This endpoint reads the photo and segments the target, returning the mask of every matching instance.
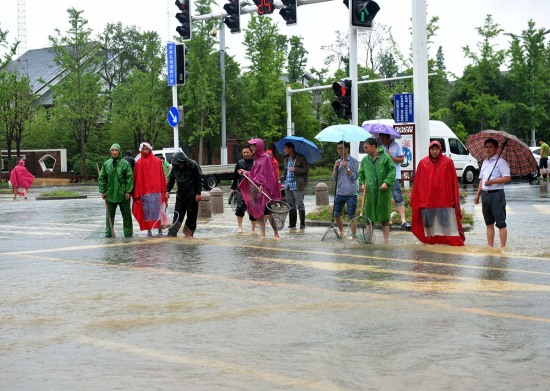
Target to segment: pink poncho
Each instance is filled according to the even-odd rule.
[[[17,166],[11,171],[10,176],[10,181],[14,189],[20,188],[28,190],[31,186],[35,177],[25,168],[25,160],[20,160]],[[24,195],[24,193],[17,192],[20,196]]]
[[[271,157],[264,152],[264,144],[262,139],[252,139],[247,142],[256,146],[256,150],[254,156],[254,163],[250,173],[246,176],[255,183],[253,184],[245,178],[240,184],[239,187],[244,200],[247,206],[247,210],[250,215],[256,219],[261,218],[264,214],[265,207],[269,200],[282,200],[278,179],[273,166]],[[258,187],[262,186],[265,195],[261,194],[254,184]]]

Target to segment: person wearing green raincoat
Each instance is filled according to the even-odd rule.
[[[385,153],[383,148],[378,148],[376,138],[368,138],[364,144],[364,150],[368,155],[362,159],[359,171],[359,183],[366,192],[366,198],[364,208],[364,215],[370,219],[373,223],[378,222],[382,224],[384,243],[388,243],[389,237],[389,228],[391,209],[392,187],[396,177],[395,169],[395,165],[389,154]]]
[[[123,158],[119,157],[120,153],[120,145],[115,143],[110,148],[112,158],[104,162],[101,168],[98,179],[99,191],[106,202],[108,213],[106,217],[106,237],[112,237],[111,227],[114,221],[117,206],[119,206],[123,220],[123,229],[124,237],[133,237],[132,217],[130,204],[131,194],[134,186],[133,173],[130,163]]]

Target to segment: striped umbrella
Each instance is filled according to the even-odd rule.
[[[537,164],[532,152],[527,145],[516,136],[503,131],[491,130],[485,130],[467,137],[467,146],[470,152],[477,160],[482,161],[487,157],[484,148],[485,139],[492,138],[498,141],[499,145],[499,150],[497,154],[499,157],[504,159],[509,163],[512,174],[523,175],[529,174],[536,170]]]

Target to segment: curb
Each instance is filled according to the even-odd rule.
[[[38,196],[34,198],[37,200],[57,200],[76,199],[85,199],[88,197],[85,195],[81,195],[79,196]]]

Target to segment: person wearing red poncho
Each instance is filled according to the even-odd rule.
[[[268,200],[281,200],[282,198],[278,180],[273,165],[272,160],[264,150],[264,143],[262,139],[252,139],[248,141],[254,156],[254,162],[252,168],[249,172],[243,169],[239,170],[239,174],[245,177],[239,185],[244,200],[246,204],[249,215],[254,219],[259,221],[261,238],[265,240],[265,217],[269,220],[274,232],[275,241],[279,239],[278,229],[271,215],[271,211],[267,207]]]
[[[148,230],[148,236],[152,236],[151,230],[155,228],[159,229],[159,235],[163,235],[160,226],[162,216],[166,206],[166,179],[161,160],[152,154],[152,147],[149,143],[145,142],[140,145],[141,155],[134,168],[134,183],[132,212],[140,226],[140,230]]]
[[[17,195],[24,196],[25,199],[27,199],[28,190],[31,186],[35,177],[26,169],[25,164],[25,160],[21,159],[16,167],[11,171],[10,176],[10,181],[12,185],[13,191],[13,199],[16,199]],[[23,192],[19,191],[19,189],[23,189]]]
[[[454,164],[452,160],[441,153],[442,149],[440,143],[434,140],[429,145],[429,155],[419,162],[414,178],[414,183],[410,201],[412,208],[412,232],[422,243],[431,244],[446,244],[454,246],[463,246],[465,238],[461,222],[462,216],[460,207],[458,183]]]

